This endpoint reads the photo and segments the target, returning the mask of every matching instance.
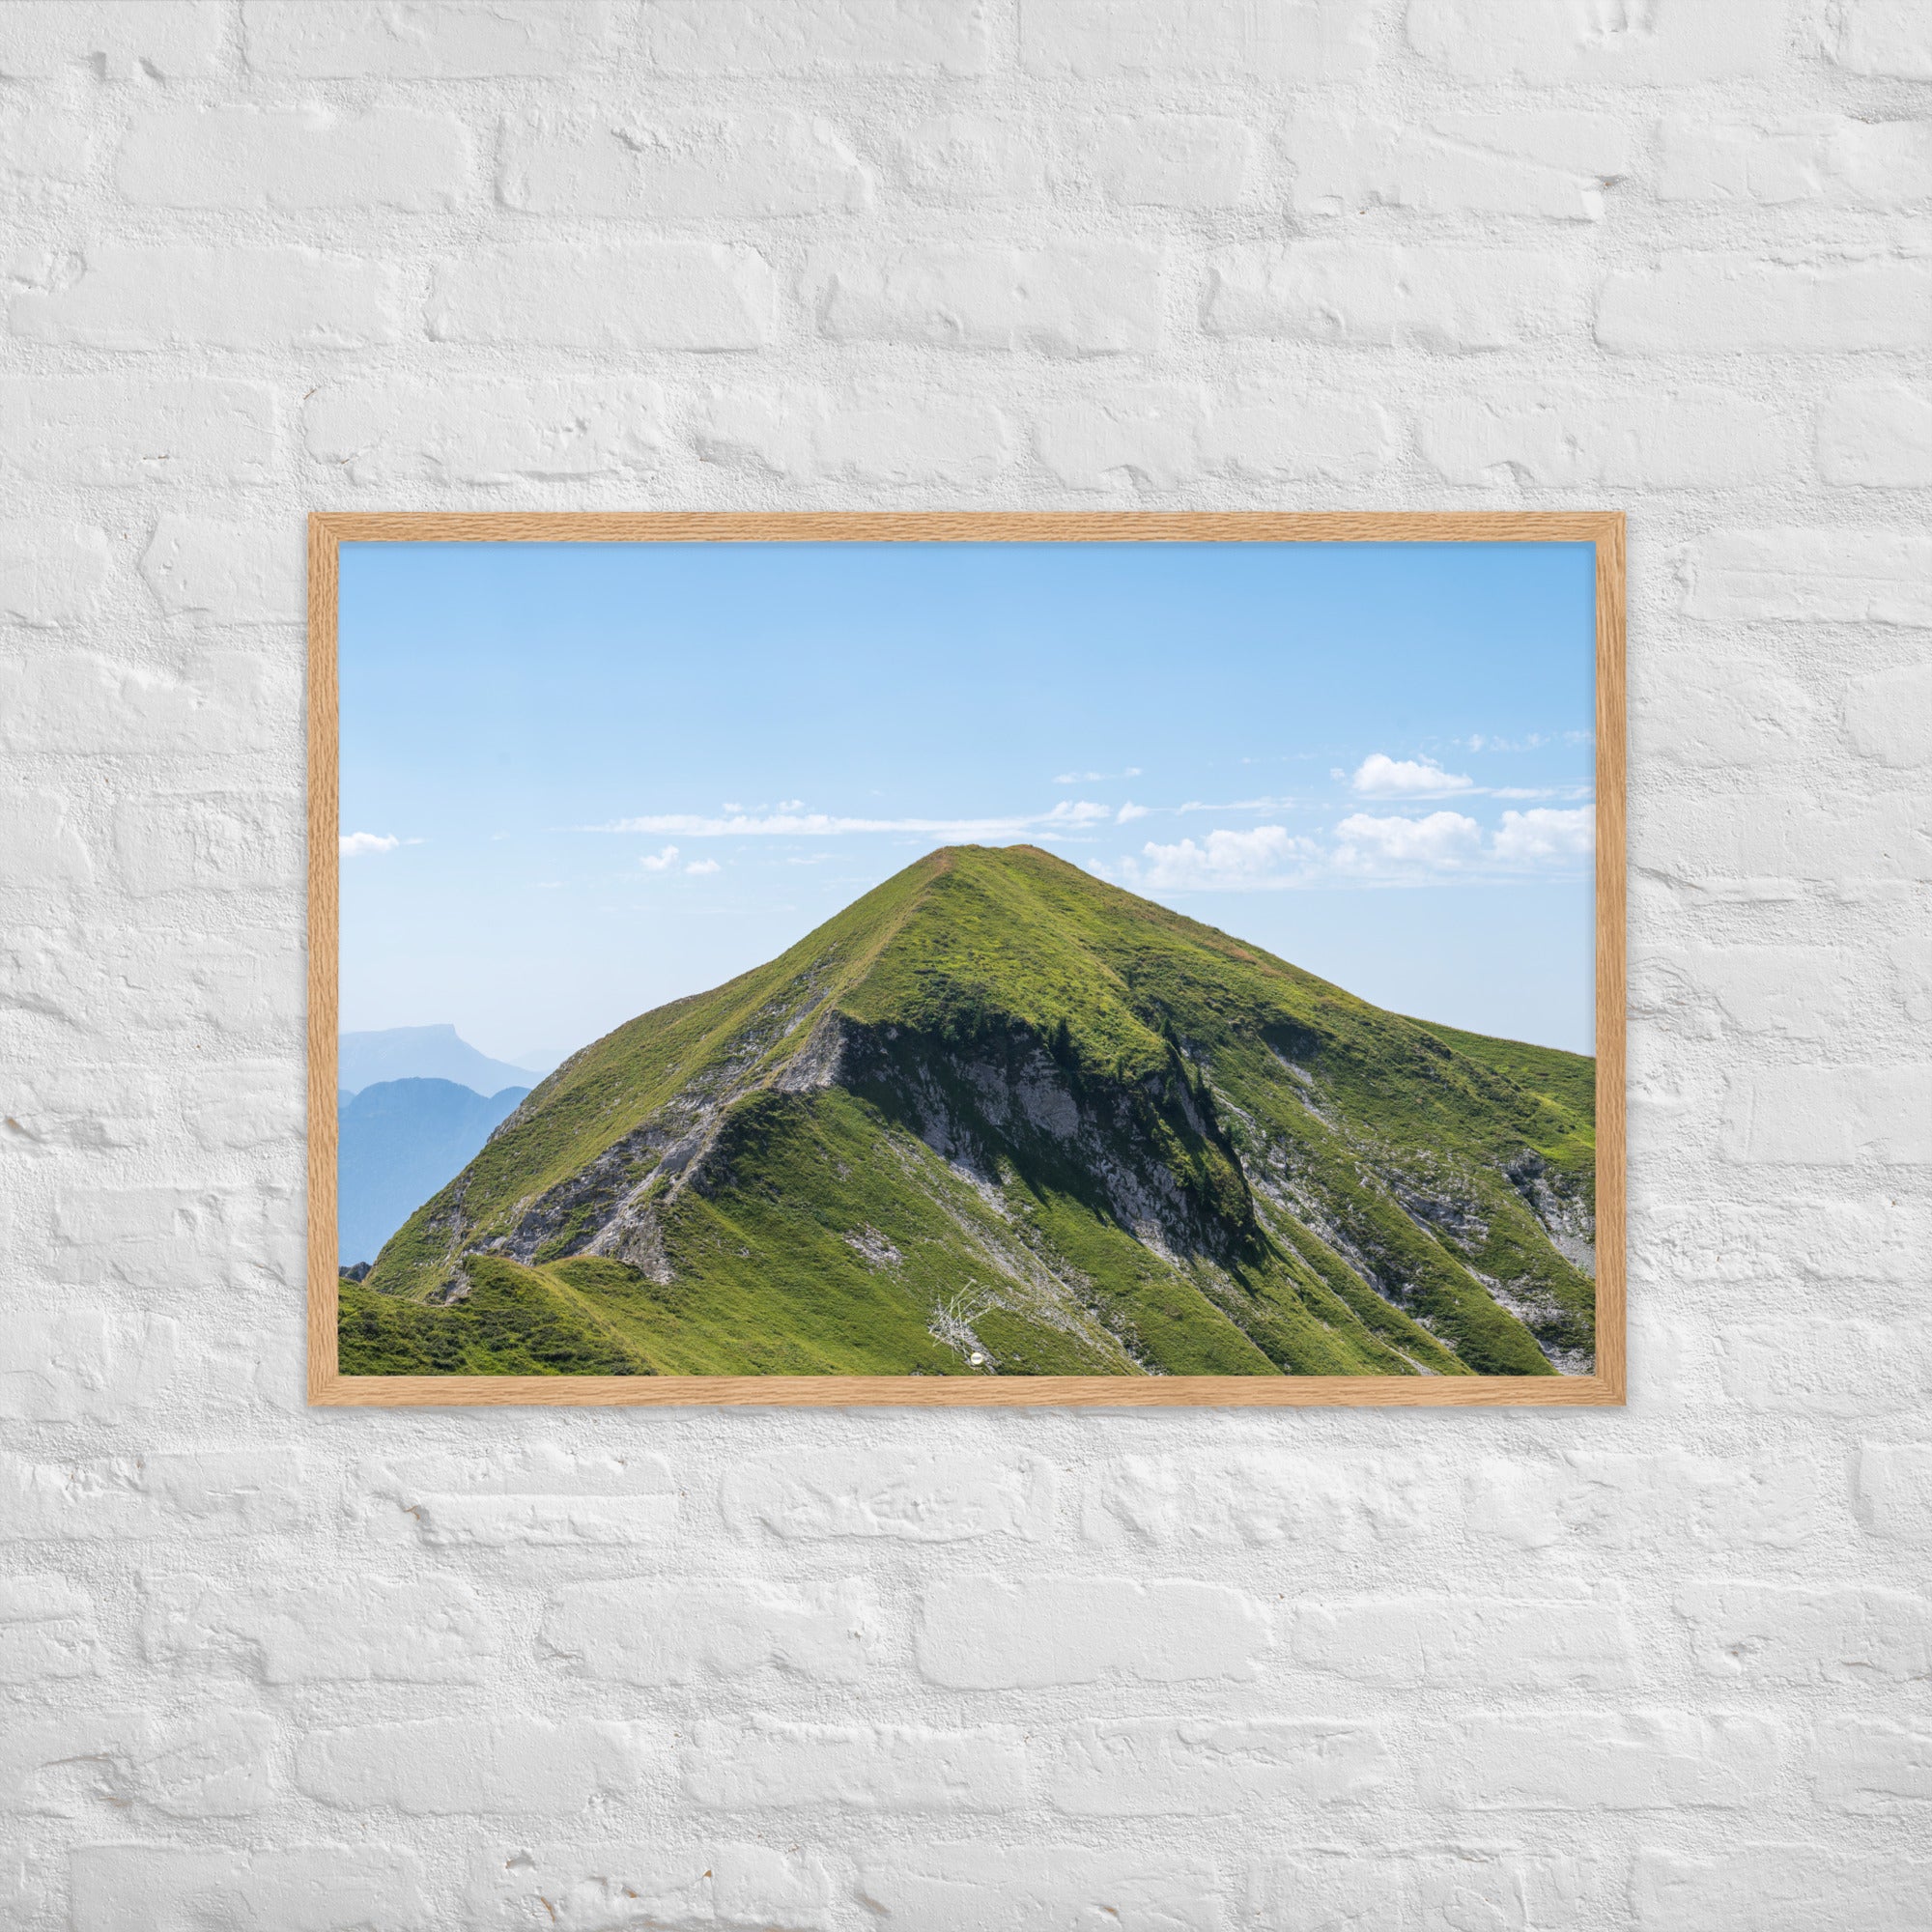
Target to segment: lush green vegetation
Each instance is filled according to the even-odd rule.
[[[469,1258],[464,1267],[469,1291],[451,1305],[435,1308],[374,1292],[345,1280],[340,1283],[339,1361],[344,1374],[488,1375],[624,1375],[652,1373],[649,1363],[592,1313],[572,1308],[531,1272],[495,1258]]]
[[[1546,1374],[1587,1365],[1593,1346],[1593,1285],[1553,1243],[1545,1223],[1587,1231],[1593,1201],[1593,1063],[1405,1019],[1029,847],[933,854],[867,895],[769,966],[621,1027],[548,1079],[482,1152],[387,1244],[365,1288],[344,1292],[343,1368],[356,1373],[511,1373],[813,1374]]]

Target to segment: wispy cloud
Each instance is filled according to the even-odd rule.
[[[1107,773],[1093,771],[1064,773],[1056,776],[1052,782],[1057,784],[1067,785],[1085,782],[1105,782],[1120,780],[1127,780],[1143,776],[1141,767],[1127,767],[1119,772]]]
[[[1207,802],[1191,799],[1173,809],[1179,813],[1184,814],[1208,811],[1223,811],[1264,812],[1293,810],[1296,802],[1290,797],[1259,797],[1246,800],[1227,802]]]
[[[1444,797],[1474,790],[1473,781],[1466,776],[1449,773],[1428,757],[1417,760],[1395,759],[1380,752],[1367,756],[1351,777],[1351,788],[1359,795],[1369,797]]]
[[[597,829],[611,832],[670,835],[693,838],[758,837],[827,837],[872,834],[916,834],[963,839],[1017,836],[1028,831],[1084,829],[1111,820],[1117,815],[1113,807],[1085,800],[1060,802],[1048,811],[1025,815],[978,818],[876,818],[785,811],[764,813],[735,812],[723,816],[679,813],[652,814],[617,820]]]
[[[687,875],[697,876],[714,874],[723,869],[719,862],[709,858],[689,863],[684,868]]]
[[[339,836],[339,854],[343,859],[392,851],[403,842],[398,837],[361,832]]]
[[[1149,815],[1151,810],[1129,801],[1122,805],[1116,816],[1116,822],[1123,824]]]
[[[1459,748],[1477,753],[1517,753],[1541,749],[1553,744],[1587,745],[1594,741],[1594,732],[1586,729],[1568,729],[1551,733],[1533,732],[1518,738],[1477,733],[1454,742]]]

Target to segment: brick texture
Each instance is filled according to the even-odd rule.
[[[1925,1919],[1932,1677],[1932,15],[1918,0],[9,0],[0,27],[0,1918],[12,1932],[506,1932],[596,1927],[1230,1932],[1339,1925],[1559,1932],[1914,1932]],[[1591,1416],[806,1411],[309,1413],[301,1405],[302,513],[313,507],[1621,507],[1632,513],[1632,1405]]]

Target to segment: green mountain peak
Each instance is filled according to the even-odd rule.
[[[1380,1010],[1278,958],[1104,882],[1036,846],[964,846],[928,853],[768,963],[718,988],[647,1012],[574,1056],[537,1087],[470,1163],[388,1242],[366,1285],[344,1290],[341,1355],[345,1373],[991,1374],[1546,1374],[1587,1371],[1593,1359],[1594,1067],[1589,1059],[1436,1027]]]

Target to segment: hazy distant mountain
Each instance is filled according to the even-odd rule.
[[[353,1094],[380,1082],[412,1079],[451,1081],[484,1096],[513,1086],[528,1089],[535,1084],[530,1067],[492,1059],[461,1039],[452,1024],[344,1033],[339,1037],[338,1091]]]
[[[372,1084],[339,1106],[338,1202],[339,1260],[343,1266],[374,1261],[384,1241],[401,1226],[424,1198],[440,1189],[478,1152],[492,1131],[530,1090],[526,1084],[508,1087],[488,1097],[447,1080],[412,1078]]]
[[[388,1240],[367,1285],[344,1290],[340,1352],[347,1373],[1313,1375],[1547,1375],[1588,1371],[1594,1357],[1594,1063],[1582,1057],[1427,1024],[1385,1011],[1266,953],[1025,846],[940,850],[867,894],[770,964],[634,1020],[580,1053]]]

